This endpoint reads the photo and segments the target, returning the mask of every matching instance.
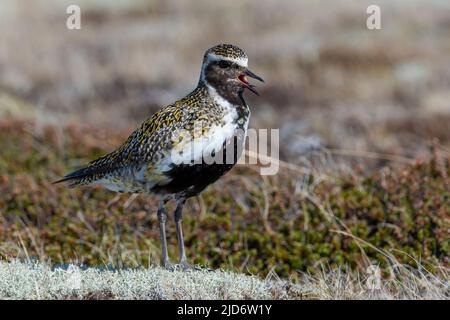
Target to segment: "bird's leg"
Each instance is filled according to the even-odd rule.
[[[183,237],[182,224],[182,212],[186,199],[182,199],[178,201],[176,209],[174,215],[176,226],[176,230],[178,242],[179,254],[179,264],[182,269],[189,269],[192,267],[187,263],[187,259],[186,257]]]
[[[163,202],[161,202],[160,206],[159,206],[157,214],[159,223],[160,233],[160,237],[162,245],[162,264],[165,268],[170,270],[174,268],[173,267],[170,262],[169,259],[167,247],[167,243],[165,226],[167,219],[167,215],[165,207]]]

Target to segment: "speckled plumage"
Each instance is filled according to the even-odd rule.
[[[224,125],[223,119],[228,110],[221,106],[210,97],[205,86],[199,86],[188,96],[160,110],[147,120],[136,130],[132,133],[122,146],[110,153],[93,161],[86,167],[67,176],[71,179],[72,186],[89,184],[93,183],[122,185],[117,191],[150,193],[152,189],[145,186],[150,182],[150,186],[154,183],[168,183],[167,178],[157,167],[158,161],[179,142],[174,132],[178,130],[185,130],[194,136],[194,124],[201,123],[202,134],[207,134],[212,125]],[[136,172],[140,171],[144,166],[146,180],[140,181],[136,177]],[[248,112],[245,117],[249,116]]]
[[[165,197],[173,196],[175,197],[184,196],[182,190],[177,190],[176,194],[171,194],[171,190],[165,190],[164,186],[169,184],[173,178],[167,173],[176,168],[166,161],[169,153],[180,143],[186,143],[185,139],[180,141],[179,133],[190,135],[199,134],[206,136],[213,133],[211,129],[227,125],[226,121],[232,121],[236,129],[246,130],[250,113],[249,109],[241,95],[237,96],[234,101],[224,100],[216,92],[205,80],[201,79],[196,89],[185,97],[163,108],[148,119],[136,130],[131,134],[124,144],[114,151],[91,162],[87,166],[64,177],[61,181],[68,181],[70,186],[100,184],[114,191],[129,192],[156,193]],[[222,58],[239,59],[248,59],[241,49],[231,45],[219,45],[208,50],[205,54],[205,61],[211,53]],[[224,165],[225,170],[221,175],[233,167]],[[200,123],[201,134],[195,131]],[[194,172],[201,174],[200,170]]]
[[[233,45],[227,44],[221,44],[223,45],[216,46],[209,49],[205,52],[204,59],[203,61],[206,62],[208,58],[212,55],[230,60],[241,61],[247,61],[248,57],[247,56],[243,50]]]
[[[191,268],[186,259],[181,224],[183,207],[186,199],[196,195],[231,169],[237,161],[242,151],[250,115],[250,111],[242,96],[245,88],[257,94],[254,88],[248,81],[247,76],[263,81],[260,77],[251,72],[247,67],[248,58],[244,52],[236,46],[223,44],[207,50],[204,57],[198,86],[184,98],[163,108],[148,119],[128,137],[124,144],[114,151],[91,162],[85,167],[67,175],[57,182],[67,182],[72,186],[99,184],[113,191],[152,194],[160,195],[161,201],[157,214],[159,223],[162,246],[162,263],[167,269],[172,269],[168,256],[165,226],[167,218],[165,203],[172,198],[177,201],[177,207],[174,213],[180,254],[180,266],[184,269]]]

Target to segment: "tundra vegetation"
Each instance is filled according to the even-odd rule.
[[[442,1],[380,1],[383,30],[367,30],[365,25],[367,2],[325,4],[315,1],[254,2],[243,0],[212,6],[203,1],[131,1],[117,7],[109,2],[81,2],[82,30],[65,30],[66,8],[57,1],[34,1],[34,7],[7,0],[0,3],[0,205],[0,298],[271,298],[275,299],[360,298],[449,298],[450,162],[449,54],[448,11]],[[131,131],[154,111],[184,95],[196,85],[202,51],[219,42],[236,43],[250,55],[250,67],[267,81],[258,88],[261,97],[247,97],[252,111],[251,128],[280,128],[280,172],[273,176],[261,176],[256,165],[239,166],[187,205],[183,226],[188,256],[196,263],[216,270],[172,274],[158,268],[160,249],[156,214],[157,198],[113,193],[98,187],[70,189],[50,184],[61,175],[117,147]],[[176,237],[173,223],[168,224],[170,256],[176,257]],[[375,267],[379,267],[381,281],[379,289],[367,290]],[[74,270],[81,283],[79,288],[71,282]]]

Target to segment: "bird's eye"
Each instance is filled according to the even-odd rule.
[[[218,62],[219,67],[222,68],[227,68],[231,66],[231,63],[227,61],[222,60]]]

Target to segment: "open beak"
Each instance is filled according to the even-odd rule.
[[[244,73],[240,77],[239,75],[239,80],[243,83],[245,88],[249,89],[251,91],[255,94],[259,96],[258,92],[255,90],[255,86],[249,83],[247,76],[253,78],[262,82],[264,82],[264,80],[260,77],[252,72],[248,69],[246,69]]]

